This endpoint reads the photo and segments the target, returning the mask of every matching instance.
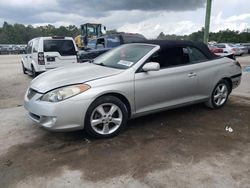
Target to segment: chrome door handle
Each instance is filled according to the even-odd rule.
[[[192,72],[188,74],[188,77],[193,77],[197,76],[197,74],[193,72]]]

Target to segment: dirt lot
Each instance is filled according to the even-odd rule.
[[[51,133],[35,125],[26,118],[23,106],[23,95],[31,80],[29,76],[21,74],[20,56],[10,55],[1,55],[0,60],[0,128],[0,187],[103,187],[165,187],[227,187],[250,187],[250,73],[244,72],[241,86],[232,93],[226,106],[219,110],[209,110],[201,104],[164,112],[137,119],[131,120],[125,132],[115,138],[103,140],[97,140],[89,138],[81,131],[69,133]],[[250,66],[250,56],[238,58],[243,67]],[[226,130],[226,126],[232,128],[232,132]]]

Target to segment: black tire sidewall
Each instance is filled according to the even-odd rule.
[[[37,75],[37,72],[36,74],[35,69],[33,65],[31,66],[32,72],[32,76],[34,79]]]
[[[125,127],[127,123],[128,117],[128,111],[126,106],[119,98],[112,96],[106,95],[108,96],[104,96],[97,99],[90,105],[85,116],[85,125],[84,130],[91,136],[97,138],[108,138],[113,137],[119,134]],[[122,112],[123,118],[122,122],[120,126],[116,131],[112,133],[107,135],[103,135],[96,132],[92,127],[90,121],[93,110],[98,106],[105,103],[112,103],[118,106]]]
[[[24,65],[22,61],[22,66],[23,74],[26,74],[26,67],[25,69]]]
[[[212,93],[211,97],[211,101],[213,108],[218,109],[224,106],[226,103],[228,99],[230,91],[230,88],[228,82],[225,80],[221,80],[221,81],[217,83]],[[221,105],[217,105],[214,101],[214,94],[216,89],[218,85],[222,84],[222,83],[226,85],[228,91],[227,96],[225,102]]]

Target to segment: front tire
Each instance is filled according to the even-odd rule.
[[[214,109],[217,109],[222,107],[223,106],[224,106],[227,101],[228,97],[230,93],[230,88],[229,83],[225,80],[221,80],[215,87],[209,100],[205,103],[207,107]]]
[[[106,138],[113,137],[119,134],[125,127],[127,123],[128,117],[128,111],[125,104],[119,99],[117,97],[111,96],[104,96],[95,100],[89,107],[86,114],[85,121],[85,131],[91,136],[97,138]]]

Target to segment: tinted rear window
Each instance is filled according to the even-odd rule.
[[[72,40],[44,40],[44,52],[59,52],[61,56],[63,56],[76,55],[76,51]]]
[[[190,56],[191,62],[196,62],[208,60],[208,59],[199,49],[192,47],[188,47],[189,54]]]

